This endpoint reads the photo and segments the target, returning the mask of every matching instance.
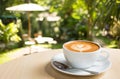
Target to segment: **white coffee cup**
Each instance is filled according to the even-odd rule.
[[[96,43],[91,41],[81,40],[76,40],[72,41],[70,41],[63,44],[63,52],[66,59],[71,66],[75,68],[87,68],[92,66],[97,62],[102,62],[106,60],[107,58],[108,60],[109,55],[110,54],[106,51],[102,49],[100,45]],[[75,41],[80,42],[84,42],[94,44],[95,45],[99,47],[95,50],[88,52],[90,51],[84,52],[86,51],[81,51],[77,52],[67,48],[65,45],[66,45],[70,46],[68,44],[72,43],[71,42],[75,43],[73,42]],[[81,44],[78,45],[81,45],[77,48],[81,47],[82,48],[83,47],[84,49],[85,46]],[[88,47],[91,45],[89,44],[88,45],[86,44],[87,45],[87,49],[91,47]],[[105,53],[105,55],[102,54]],[[74,49],[74,44],[73,46]],[[93,49],[92,47],[91,49]]]

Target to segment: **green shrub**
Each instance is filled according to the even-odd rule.
[[[11,41],[15,42],[19,42],[21,40],[19,36],[17,35],[18,29],[17,25],[16,25],[12,22],[6,25],[4,25],[0,20],[0,41],[3,41],[1,42],[5,44],[5,47],[7,47],[8,43]]]

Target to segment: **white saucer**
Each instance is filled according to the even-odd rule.
[[[94,75],[96,74],[92,74],[88,72],[81,70],[77,70],[77,69],[72,71],[68,71],[60,69],[53,64],[54,61],[57,61],[67,65],[69,65],[64,57],[64,55],[65,54],[61,53],[56,55],[52,58],[51,63],[52,67],[57,70],[63,73],[70,74],[70,75],[83,76],[87,76]],[[111,64],[109,60],[107,60],[103,62],[99,62],[95,63],[95,65],[91,67],[87,68],[87,70],[95,71],[99,73],[100,73],[104,72],[110,68]]]

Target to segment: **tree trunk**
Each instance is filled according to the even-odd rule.
[[[88,15],[87,13],[88,18],[87,29],[87,38],[88,40],[92,40],[93,39],[92,32],[93,26],[92,28],[93,24],[92,16],[93,12],[92,9],[92,5],[90,4],[92,4],[91,0],[89,4],[88,2],[87,5]]]
[[[87,38],[88,40],[92,40],[93,39],[92,36],[92,24],[91,17],[88,17],[87,30]]]

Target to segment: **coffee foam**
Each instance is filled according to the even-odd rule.
[[[82,41],[74,41],[70,42],[66,44],[65,43],[65,47],[69,50],[77,52],[91,52],[95,51],[99,49],[99,46],[96,44],[90,42]]]
[[[85,45],[75,44],[77,45],[72,45],[71,48],[80,52],[84,51],[89,50],[92,48],[90,45]]]

